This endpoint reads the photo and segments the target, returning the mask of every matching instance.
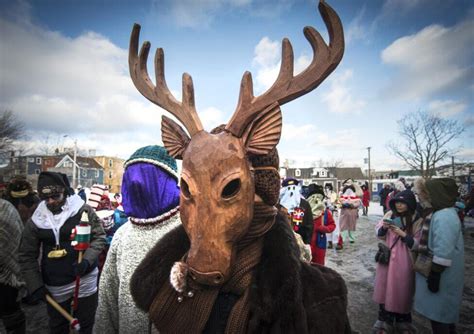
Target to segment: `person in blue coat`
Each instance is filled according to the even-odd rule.
[[[455,324],[459,321],[459,317],[464,281],[464,251],[463,236],[461,230],[461,223],[454,207],[457,194],[457,185],[453,179],[445,178],[426,180],[419,179],[415,184],[415,191],[424,210],[429,213],[428,220],[431,216],[428,231],[421,238],[419,247],[428,246],[428,250],[433,254],[431,270],[427,278],[417,271],[416,276],[416,288],[414,309],[431,321],[432,330],[434,334],[443,333],[455,333]]]

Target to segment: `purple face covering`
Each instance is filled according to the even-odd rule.
[[[139,162],[128,166],[124,172],[122,186],[122,196],[123,200],[122,205],[126,215],[136,218],[151,218],[156,217],[174,208],[179,205],[179,188],[177,184],[177,180],[159,167],[149,163]]]

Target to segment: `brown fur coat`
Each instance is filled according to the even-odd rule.
[[[351,333],[346,310],[347,304],[347,291],[344,281],[338,273],[331,269],[317,265],[312,265],[300,261],[298,247],[292,231],[283,215],[278,215],[275,223],[271,230],[265,235],[262,258],[256,269],[250,293],[250,319],[247,332],[252,333]],[[170,270],[174,262],[178,261],[189,248],[189,241],[183,227],[179,226],[164,237],[148,254],[136,270],[131,281],[131,291],[136,305],[147,313],[160,287],[164,284],[169,284]]]

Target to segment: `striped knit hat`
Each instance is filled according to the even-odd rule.
[[[105,192],[109,188],[105,185],[99,184],[94,184],[91,188],[91,190],[87,203],[89,205],[94,209],[97,209],[101,199]]]
[[[176,162],[168,153],[165,148],[160,146],[154,145],[149,145],[151,146],[146,146],[139,149],[132,154],[129,159],[124,162],[124,168],[126,168],[130,165],[134,163],[140,162],[144,162],[156,165],[160,167],[167,172],[173,176],[178,180],[177,166]]]

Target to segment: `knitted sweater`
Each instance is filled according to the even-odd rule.
[[[132,275],[137,267],[148,252],[165,234],[180,224],[179,213],[171,218],[156,225],[148,226],[134,225],[129,221],[119,228],[115,234],[100,278],[99,289],[99,302],[96,314],[94,332],[102,334],[113,333],[148,333],[148,315],[136,307],[130,292],[129,283]]]
[[[20,245],[21,235],[23,228],[23,224],[17,211],[13,205],[6,200],[0,199],[0,243],[1,247],[0,256],[0,283],[16,288],[20,288],[25,285],[22,279],[20,269],[18,262],[18,252]]]

